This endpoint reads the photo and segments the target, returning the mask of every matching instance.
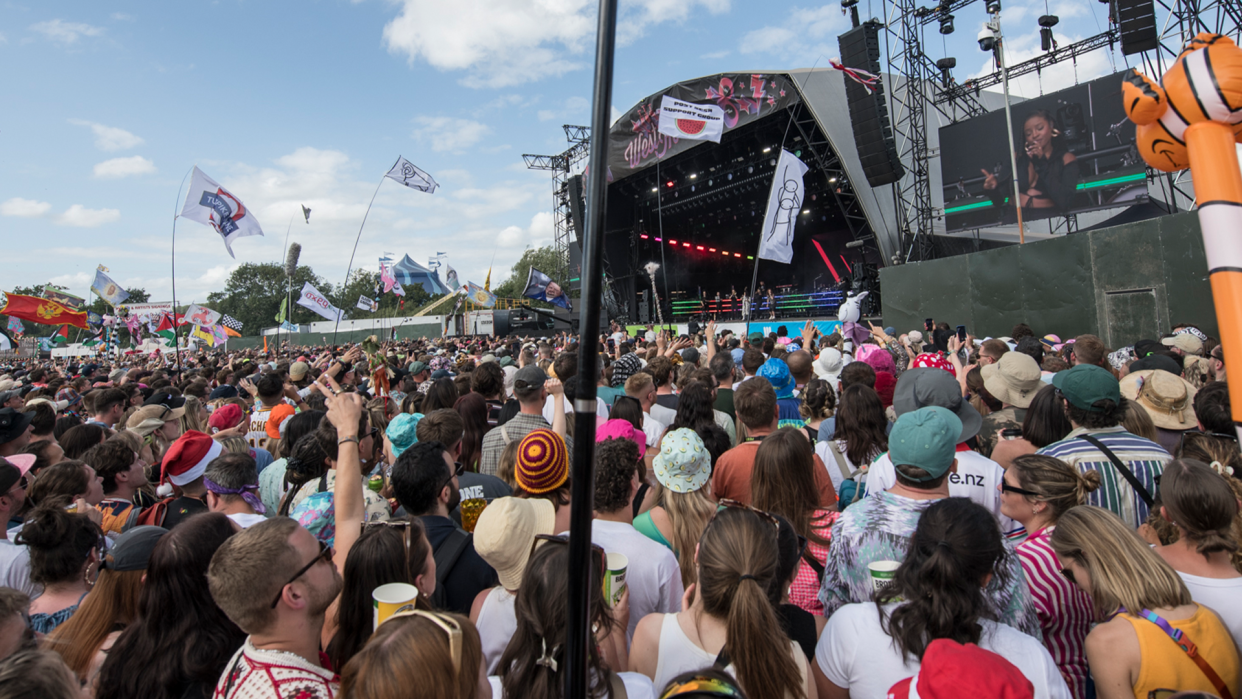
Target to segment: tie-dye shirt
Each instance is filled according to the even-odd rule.
[[[868,602],[872,600],[872,585],[867,564],[883,560],[903,561],[922,512],[937,500],[915,500],[883,491],[868,496],[846,509],[835,525],[819,596],[824,608],[823,615],[829,616],[844,604]],[[993,576],[986,589],[1000,621],[1038,639],[1041,635],[1039,620],[1026,583],[1020,561],[1011,543],[1004,541],[1005,555],[996,568],[1006,574]]]
[[[1079,472],[1096,471],[1101,477],[1101,487],[1088,494],[1086,504],[1108,509],[1116,514],[1133,529],[1137,529],[1147,520],[1149,509],[1147,504],[1104,453],[1080,435],[1090,435],[1106,446],[1126,466],[1153,498],[1157,491],[1157,481],[1165,466],[1173,457],[1159,444],[1127,432],[1122,426],[1097,429],[1077,428],[1062,440],[1038,450],[1037,454],[1051,456],[1077,468]]]

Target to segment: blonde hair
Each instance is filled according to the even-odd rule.
[[[213,555],[208,571],[208,582],[211,595],[217,606],[240,628],[248,634],[263,633],[275,622],[276,612],[270,605],[270,601],[278,595],[284,586],[283,581],[300,566],[298,552],[288,540],[300,526],[296,520],[285,517],[273,517],[229,537]]]
[[[1122,425],[1126,431],[1154,442],[1158,440],[1158,434],[1155,425],[1146,409],[1139,405],[1137,401],[1127,402],[1127,407],[1122,420]]]
[[[362,649],[347,662],[341,672],[340,699],[475,699],[478,693],[480,668],[483,658],[480,636],[474,624],[466,616],[438,612],[439,617],[451,619],[461,630],[462,637],[460,667],[454,672],[448,634],[431,620],[419,615],[404,616],[384,621]]]
[[[220,440],[221,445],[226,452],[250,455],[250,448],[246,439],[239,435],[233,435]]]
[[[207,432],[206,427],[203,423],[199,415],[203,404],[199,397],[192,396],[186,396],[184,406],[185,411],[180,420],[183,433],[190,431]]]
[[[1170,518],[1193,544],[1197,552],[1207,557],[1214,552],[1225,551],[1232,555],[1240,549],[1232,531],[1239,514],[1238,500],[1223,476],[1201,461],[1181,457],[1167,464],[1163,472],[1160,487],[1163,507]]]
[[[1222,475],[1237,500],[1242,501],[1242,481],[1237,480],[1242,474],[1242,456],[1236,442],[1206,435],[1192,440],[1185,440],[1176,456],[1183,458],[1197,459]],[[1239,548],[1231,554],[1232,565],[1242,573],[1242,510],[1234,519],[1232,527],[1232,535]],[[1157,514],[1156,518],[1171,531],[1171,536],[1164,542],[1165,532],[1158,527],[1163,542],[1167,544],[1176,541],[1179,535],[1177,529]],[[1225,476],[1225,469],[1232,469],[1234,475]]]
[[[653,487],[656,491],[656,505],[663,507],[672,527],[671,548],[677,556],[684,588],[698,581],[694,559],[696,546],[707,524],[715,513],[718,506],[704,488],[686,493],[680,493],[665,488],[657,482]]]
[[[1097,620],[1102,621],[1123,608],[1134,614],[1143,609],[1167,608],[1190,604],[1193,599],[1178,573],[1132,531],[1116,514],[1102,508],[1084,505],[1072,508],[1059,519],[1049,542],[1059,558],[1072,560],[1086,567],[1090,577],[1090,594]]]
[[[518,451],[521,441],[516,439],[510,441],[505,447],[500,457],[497,469],[497,477],[506,483],[512,490],[518,487],[515,476],[515,471]]]

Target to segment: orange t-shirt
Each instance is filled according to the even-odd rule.
[[[712,493],[718,499],[727,498],[751,504],[751,482],[754,463],[760,440],[755,440],[740,444],[721,455],[713,469],[712,482]],[[813,455],[814,463],[814,476],[819,496],[819,504],[821,508],[836,508],[838,498],[824,464],[818,455]]]

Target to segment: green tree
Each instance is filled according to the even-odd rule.
[[[285,298],[287,281],[282,263],[244,263],[231,273],[222,291],[209,294],[205,304],[214,310],[231,316],[243,323],[243,335],[257,335],[262,328],[277,325],[276,318],[282,302]],[[295,303],[304,284],[308,282],[331,299],[332,287],[307,266],[298,266],[292,281],[293,304],[290,322],[297,324],[319,321],[324,319]]]
[[[364,295],[371,299],[376,299],[375,288],[378,283],[382,289],[379,272],[358,269],[351,272],[349,282],[336,290],[329,297],[337,307],[345,310],[348,317],[359,319],[382,317],[386,318],[412,315],[414,311],[427,303],[432,297],[419,285],[404,285],[405,297],[404,309],[401,304],[401,298],[391,293],[381,293],[379,310],[373,313],[356,309],[359,296]]]
[[[512,268],[511,275],[492,289],[496,296],[504,298],[521,298],[529,275],[529,269],[533,267],[546,274],[559,284],[568,292],[569,286],[563,263],[553,246],[545,246],[537,248],[527,248]],[[531,300],[533,306],[549,307],[551,305]]]

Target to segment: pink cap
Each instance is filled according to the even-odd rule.
[[[17,467],[23,475],[27,473],[37,460],[37,456],[33,454],[18,454],[2,458]]]
[[[636,429],[629,421],[621,419],[610,419],[597,429],[596,438],[597,443],[610,438],[617,438],[628,439],[637,443],[640,459],[645,455],[646,447],[646,441],[644,433]]]

